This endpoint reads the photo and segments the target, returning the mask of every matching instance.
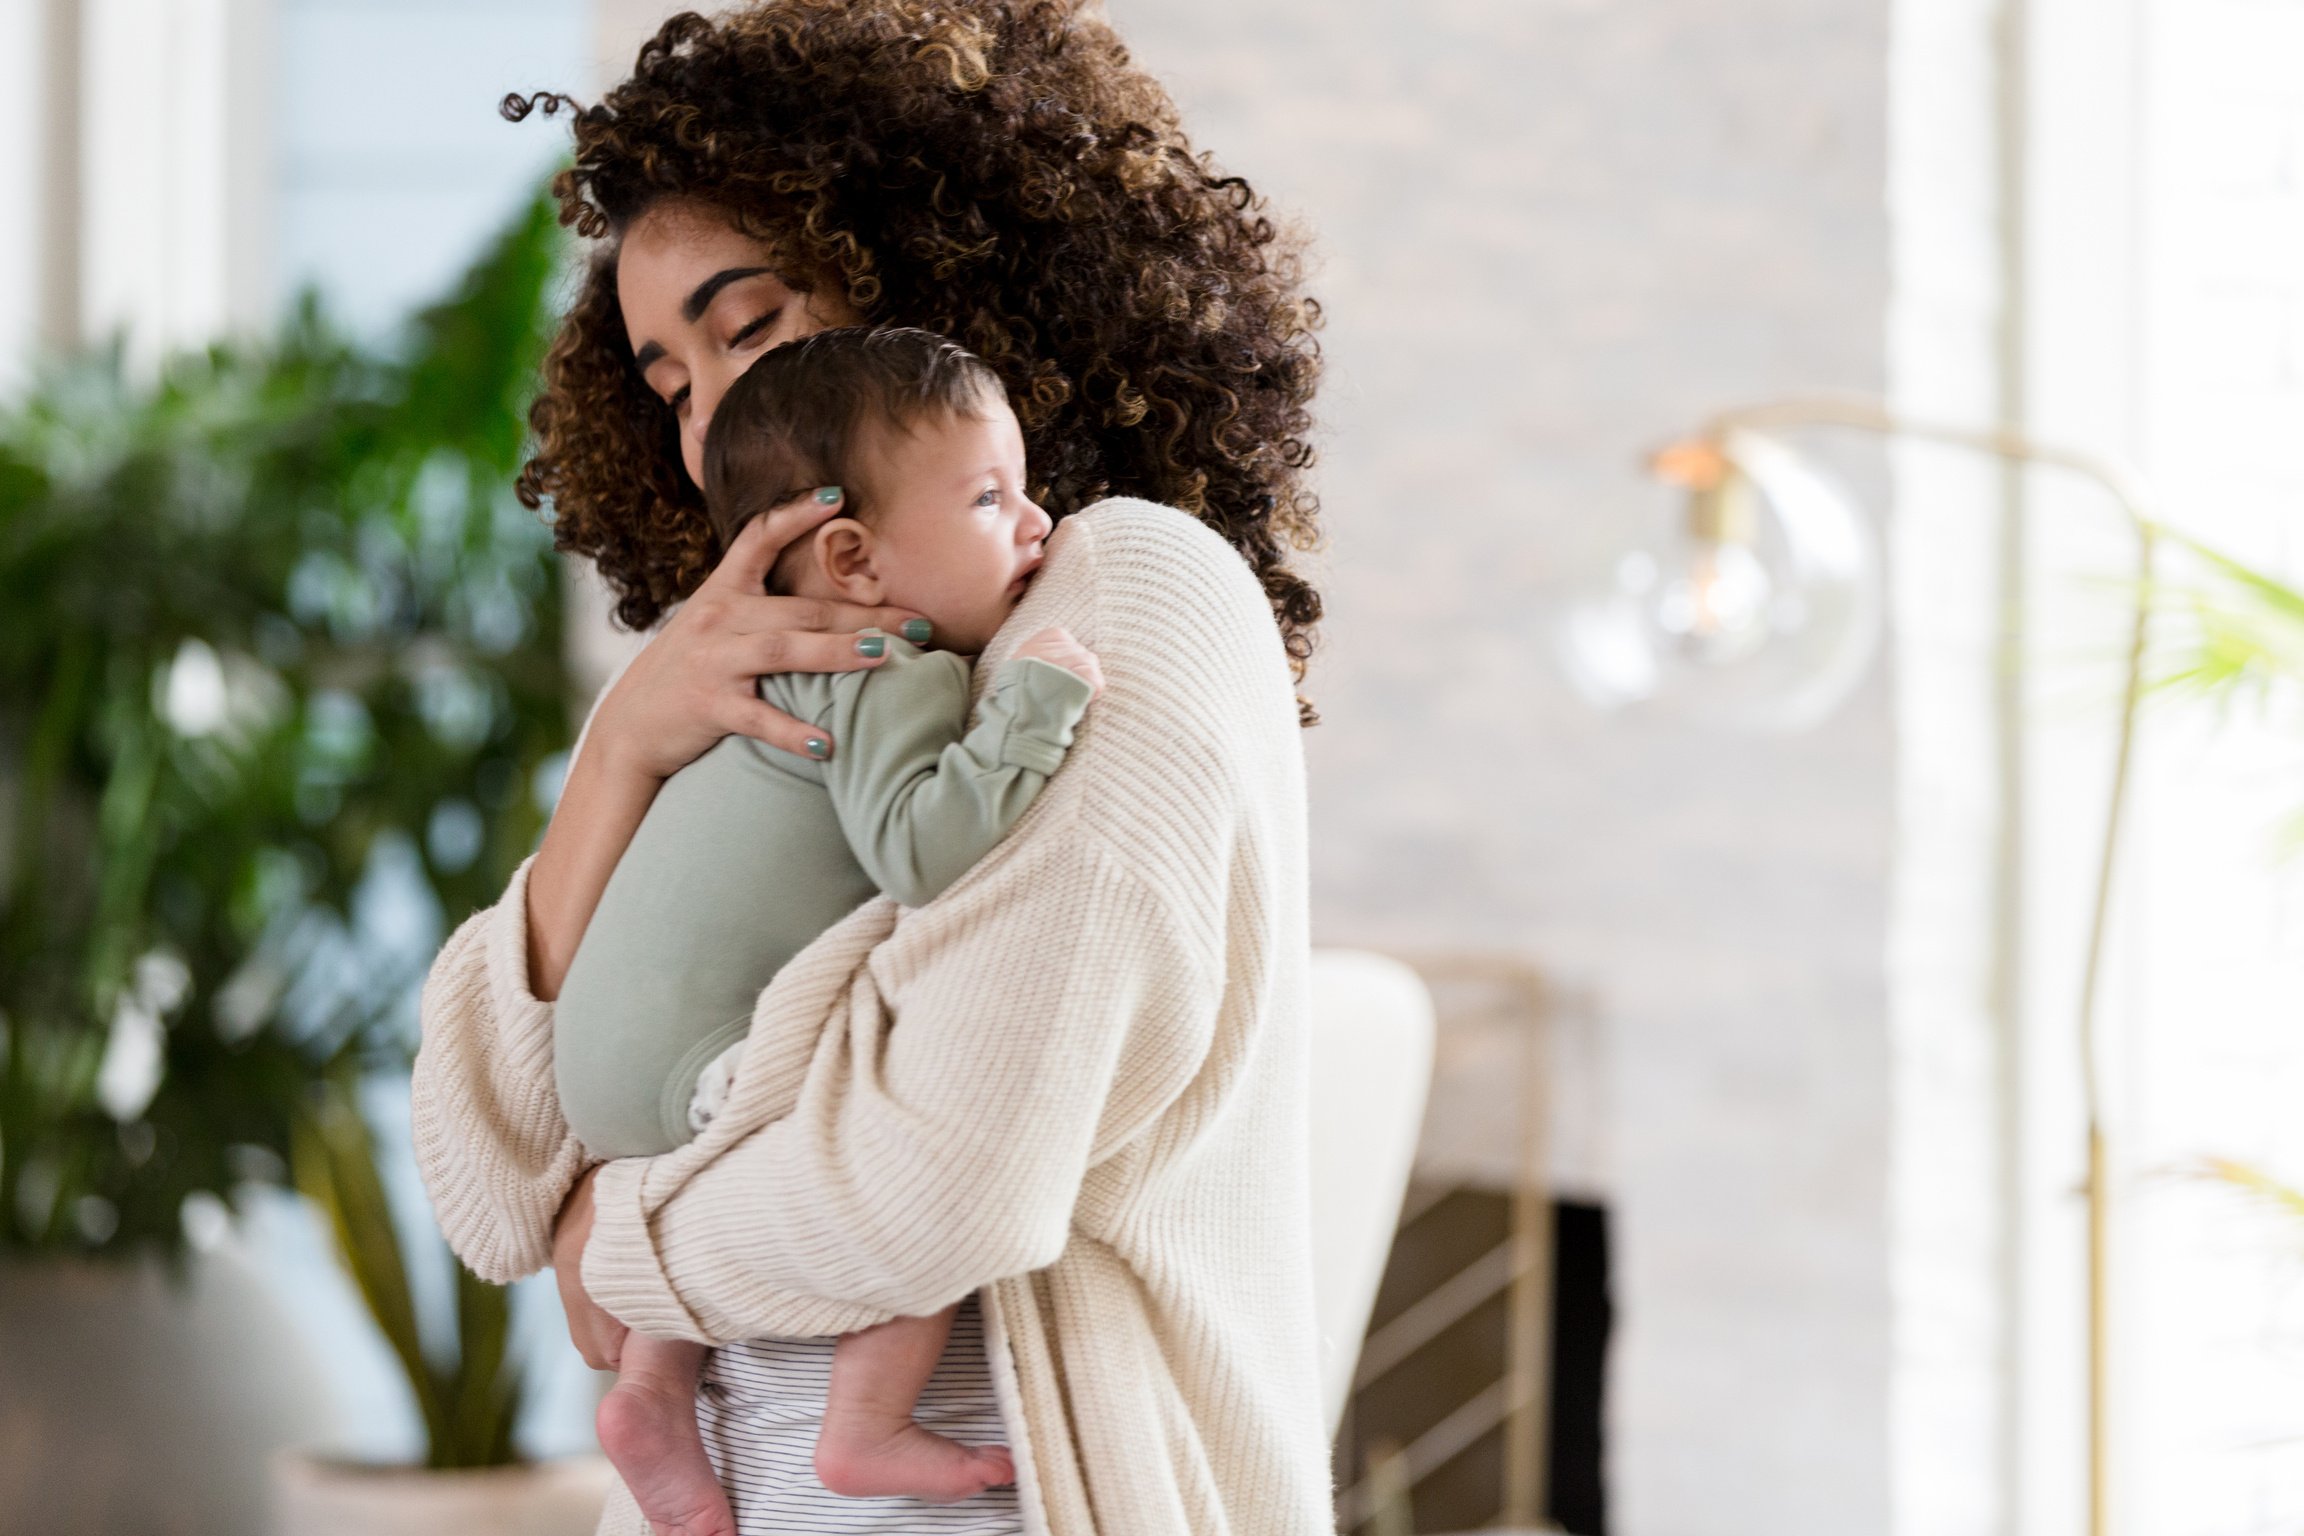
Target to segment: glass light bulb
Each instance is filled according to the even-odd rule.
[[[1565,608],[1554,630],[1559,661],[1569,681],[1590,703],[1608,710],[1644,702],[1737,728],[1782,731],[1808,728],[1822,719],[1860,679],[1877,647],[1882,601],[1876,537],[1851,497],[1792,450],[1772,439],[1739,432],[1717,445],[1717,459],[1729,480],[1703,482],[1711,495],[1692,505],[1663,540],[1623,551]]]
[[[1725,665],[1753,652],[1769,638],[1770,603],[1775,587],[1761,563],[1750,550],[1736,543],[1701,540],[1689,552],[1680,574],[1660,586],[1650,608],[1650,620],[1666,643],[1700,666]]]

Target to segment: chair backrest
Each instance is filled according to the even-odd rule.
[[[1311,1185],[1315,1296],[1321,1338],[1323,1386],[1331,1433],[1339,1424],[1410,1176],[1431,1078],[1434,1040],[1432,999],[1414,971],[1394,959],[1356,950],[1315,950],[1311,971]]]

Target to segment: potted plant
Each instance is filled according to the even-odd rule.
[[[364,1246],[388,1230],[352,1187],[343,1103],[357,1072],[405,1065],[418,982],[440,925],[492,899],[540,832],[555,764],[568,745],[569,683],[561,660],[560,581],[547,530],[509,495],[561,247],[548,200],[526,205],[449,299],[419,315],[391,346],[349,339],[307,297],[263,344],[216,346],[138,376],[115,349],[57,362],[0,417],[0,769],[0,1283],[6,1329],[56,1329],[75,1303],[101,1314],[158,1274],[199,1290],[186,1226],[216,1225],[250,1182],[286,1182],[291,1164]],[[487,1433],[460,1428],[431,1458],[509,1460],[510,1365],[487,1339],[504,1298],[467,1285],[463,1356],[432,1367],[451,1398],[489,1404]],[[0,1459],[0,1499],[19,1515],[43,1512],[41,1487],[75,1480],[41,1456]],[[0,1370],[0,1409],[36,1432],[11,1444],[71,1448],[36,1427],[61,1394]],[[146,1361],[89,1362],[73,1393],[139,1390]],[[199,1502],[203,1491],[113,1475],[116,1497]],[[98,1449],[131,1462],[171,1449],[117,1437]],[[215,1526],[246,1528],[244,1504],[222,1499]],[[135,1524],[125,1503],[87,1529]],[[261,1358],[215,1362],[260,1376]],[[242,1393],[210,1393],[219,1415]]]
[[[528,1465],[517,1456],[512,1438],[522,1398],[522,1376],[511,1346],[510,1295],[454,1264],[453,1326],[441,1347],[426,1349],[408,1257],[394,1230],[373,1135],[360,1109],[354,1075],[340,1070],[324,1077],[295,1118],[292,1164],[298,1186],[324,1215],[357,1287],[409,1383],[425,1431],[426,1458],[421,1467],[377,1467],[306,1452],[284,1454],[275,1467],[275,1530],[279,1536],[426,1536],[445,1529],[483,1536],[581,1536],[595,1526],[609,1483],[603,1459]]]

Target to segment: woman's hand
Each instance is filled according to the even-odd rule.
[[[592,1187],[598,1168],[596,1164],[579,1179],[562,1206],[553,1234],[553,1269],[572,1341],[588,1365],[597,1370],[617,1370],[628,1329],[591,1299],[582,1284],[581,1267],[584,1248],[593,1227],[595,1210]]]
[[[742,734],[794,753],[827,759],[837,747],[827,732],[793,719],[758,698],[756,677],[774,671],[834,672],[876,666],[882,658],[862,651],[852,630],[875,627],[927,640],[926,621],[909,611],[765,594],[765,578],[782,549],[837,513],[844,503],[837,489],[827,487],[763,513],[741,531],[720,564],[632,662],[596,708],[582,752],[576,753],[528,878],[528,987],[538,1000],[553,1001],[608,879],[665,779],[730,734]]]
[[[839,512],[844,504],[838,488],[825,487],[759,515],[739,533],[719,565],[632,662],[594,713],[589,742],[631,769],[658,780],[668,777],[730,734],[745,735],[798,755],[827,758],[835,745],[821,728],[794,719],[759,699],[754,681],[762,674],[785,671],[836,672],[876,666],[882,658],[860,652],[854,631],[869,627],[927,637],[920,614],[897,608],[868,608],[829,600],[769,595],[763,591],[767,574],[784,548]]]

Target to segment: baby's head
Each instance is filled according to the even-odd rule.
[[[914,609],[934,623],[937,643],[957,652],[978,652],[1007,618],[1040,560],[1051,520],[1026,494],[1023,438],[999,380],[982,361],[943,337],[917,329],[846,327],[816,333],[766,353],[731,386],[713,413],[704,454],[706,504],[723,549],[752,517],[821,485],[843,489],[843,511],[785,549],[769,575],[770,591]]]

